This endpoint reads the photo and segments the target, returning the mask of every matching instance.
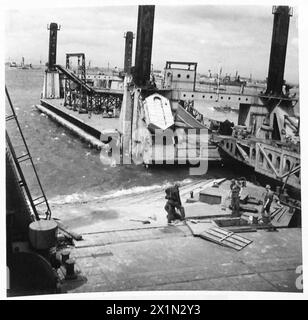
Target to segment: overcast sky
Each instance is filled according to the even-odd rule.
[[[163,68],[166,60],[190,61],[198,62],[198,71],[206,73],[209,69],[215,72],[222,66],[224,73],[235,74],[236,70],[243,76],[248,76],[251,72],[253,77],[263,79],[267,76],[271,42],[273,18],[271,6],[203,6],[199,5],[187,6],[162,6],[156,5],[155,10],[154,35],[152,57],[152,62],[155,69]],[[36,64],[41,60],[46,63],[48,54],[48,37],[47,24],[54,21],[62,26],[58,34],[58,51],[57,58],[59,63],[65,63],[65,53],[72,52],[85,52],[87,61],[91,60],[92,65],[107,67],[108,61],[111,67],[123,67],[124,47],[124,32],[129,31],[136,33],[138,6],[121,6],[89,8],[72,8],[8,11],[6,15],[6,59],[21,61],[21,57],[25,56],[25,62]],[[290,25],[285,77],[287,81],[298,82],[298,13],[295,7],[293,16],[290,21]]]

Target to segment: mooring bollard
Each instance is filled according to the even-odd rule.
[[[48,257],[51,264],[53,268],[58,269],[61,265],[61,261],[59,261],[58,257],[57,259],[57,254],[56,247],[52,247],[49,251],[48,253]]]
[[[70,280],[73,279],[74,279],[78,276],[75,273],[75,268],[74,270],[75,263],[74,259],[70,258],[71,259],[66,260],[65,264],[66,272],[66,276],[65,278]]]

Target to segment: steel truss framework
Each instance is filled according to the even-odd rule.
[[[87,96],[85,91],[82,87],[77,85],[77,84],[67,77],[65,79],[65,88],[64,105],[72,106],[75,111],[78,107],[79,112],[82,112],[82,109],[87,109]],[[86,83],[85,59],[85,53],[70,53],[66,55],[66,68],[71,71],[71,58],[77,58],[77,69],[75,72],[76,76],[84,83]]]
[[[88,105],[88,111],[95,114],[101,114],[99,113],[110,115],[117,116],[122,104],[122,96],[120,95],[116,95],[111,93],[99,92],[95,92],[94,94],[89,97],[91,101]]]
[[[122,101],[122,95],[109,92],[101,91],[91,88],[87,90],[81,85],[72,80],[71,78],[66,75],[64,78],[65,80],[65,85],[64,104],[69,106],[80,113],[88,113],[90,118],[93,113],[98,114],[102,113],[108,116],[114,117],[118,116]],[[86,84],[86,79],[85,56],[83,53],[71,53],[66,55],[66,69],[72,71],[71,68],[70,59],[74,57],[78,59],[77,70],[73,73],[82,81],[80,82]]]

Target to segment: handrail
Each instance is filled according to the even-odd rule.
[[[22,132],[21,127],[18,120],[11,100],[6,85],[5,88],[5,92],[10,106],[12,111],[12,116],[7,117],[7,121],[14,119],[16,123],[21,137],[24,145],[26,149],[26,155],[29,156],[27,160],[30,160],[33,170],[41,192],[44,199],[46,206],[47,210],[46,215],[46,219],[51,217],[51,211],[45,194],[42,186],[36,169],[27,144],[24,136]],[[15,151],[8,134],[6,129],[6,140],[13,157],[14,161],[22,182],[22,186],[24,187],[32,209],[37,220],[41,220],[40,219],[39,215],[36,209],[37,204],[35,204],[30,192],[30,190],[27,184],[22,170],[20,164],[19,159],[22,157],[17,157]]]

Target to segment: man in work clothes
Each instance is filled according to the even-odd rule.
[[[231,189],[231,200],[232,216],[234,217],[238,217],[241,215],[240,212],[240,196],[241,188],[239,184],[239,183],[234,181],[234,183],[232,183],[230,187]]]
[[[186,219],[185,218],[185,214],[184,209],[181,202],[179,191],[179,186],[180,185],[176,184],[172,187],[170,187],[165,190],[166,194],[165,198],[167,199],[167,203],[166,203],[165,207],[164,207],[168,214],[167,216],[168,224],[177,219],[182,220]],[[176,212],[176,209],[180,210],[180,214]]]
[[[232,179],[230,185],[230,190],[232,190],[232,189],[236,183],[236,180],[234,179]]]
[[[270,185],[266,185],[265,190],[266,188],[263,205],[262,212],[262,219],[264,223],[270,227],[268,230],[268,231],[272,230],[276,230],[275,227],[272,226],[270,217],[271,215],[270,211],[272,202],[275,199],[279,205],[279,201],[278,197],[274,195],[274,193],[271,189]]]
[[[226,196],[222,205],[222,210],[226,210],[226,208],[228,204],[230,199],[231,199],[232,191],[233,186],[236,184],[236,180],[234,179],[232,179],[230,185],[230,193]],[[232,206],[230,202],[229,208],[232,209]]]

